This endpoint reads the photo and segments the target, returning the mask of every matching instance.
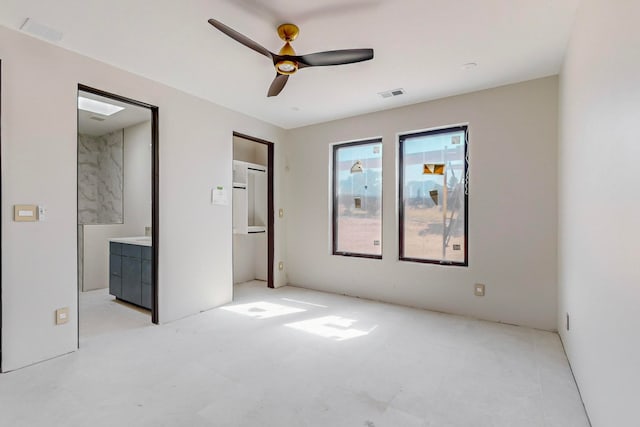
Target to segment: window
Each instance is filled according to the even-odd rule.
[[[400,204],[399,221],[400,260],[457,265],[468,266],[467,253],[467,166],[467,126],[449,128],[404,135],[399,138],[399,200]]]
[[[382,144],[381,139],[333,145],[333,255],[357,256],[382,259]]]

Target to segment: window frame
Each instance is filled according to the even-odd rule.
[[[381,137],[355,141],[336,143],[332,144],[332,161],[331,165],[332,169],[331,177],[332,181],[331,187],[332,195],[332,241],[331,255],[336,256],[355,257],[360,258],[375,259],[382,260],[383,244],[382,240],[383,230],[383,222],[384,206],[383,202],[384,194],[384,184],[382,184],[380,199],[381,243],[380,245],[381,251],[380,255],[340,251],[337,250],[338,240],[338,209],[339,203],[338,186],[339,182],[338,178],[337,157],[338,150],[341,148],[371,144],[381,144],[381,167],[380,167],[382,183],[384,182],[384,174],[382,162],[383,160],[383,141]]]
[[[468,245],[469,241],[469,193],[468,188],[469,184],[468,180],[469,166],[469,128],[468,124],[455,125],[402,134],[398,135],[398,235],[399,239],[398,260],[403,261],[446,266],[469,267]],[[464,178],[465,182],[464,201],[464,262],[408,257],[404,256],[404,245],[405,241],[404,222],[404,158],[403,145],[404,141],[410,138],[456,132],[464,131]]]

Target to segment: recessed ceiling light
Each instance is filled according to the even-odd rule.
[[[63,33],[54,29],[34,21],[32,18],[27,18],[20,27],[20,30],[41,38],[45,39],[52,42],[58,42],[63,38]]]
[[[78,108],[82,110],[106,116],[110,116],[126,108],[119,106],[100,101],[79,96],[78,99]]]
[[[469,70],[474,68],[478,66],[478,64],[474,62],[471,62],[463,64],[461,68],[464,70]]]

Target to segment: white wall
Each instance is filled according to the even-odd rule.
[[[233,280],[235,284],[250,281],[255,279],[255,253],[256,247],[254,235],[234,234],[233,237]]]
[[[82,268],[83,279],[81,289],[84,292],[109,287],[109,239],[115,237],[126,237],[125,224],[108,224],[100,225],[83,225],[83,239]]]
[[[551,330],[556,328],[556,233],[557,77],[542,79],[294,130],[287,137],[286,178],[290,203],[287,218],[287,273],[289,284],[430,309]],[[402,262],[398,262],[396,154],[397,133],[468,122],[470,134],[469,268]],[[330,143],[381,136],[383,139],[383,260],[331,256],[330,238],[329,183]],[[472,290],[475,282],[486,283],[486,297],[475,297]]]
[[[267,145],[259,143],[241,137],[233,136],[233,159],[262,165],[268,166],[268,149]]]
[[[638,263],[640,232],[640,180],[637,173],[640,148],[638,129],[640,122],[640,32],[637,21],[640,16],[640,2],[629,0],[584,0],[578,12],[561,77],[561,126],[559,172],[559,329],[588,413],[594,427],[614,426],[618,427],[637,426],[639,418],[637,406],[640,401],[640,342],[638,328],[640,324],[640,270]],[[565,331],[565,313],[570,313],[571,331]]]
[[[268,281],[268,242],[266,233],[255,233],[251,234],[233,234],[233,280],[235,284],[242,283],[253,280],[257,280]]]
[[[109,287],[109,239],[115,237],[131,237],[144,235],[145,226],[151,225],[151,133],[151,122],[147,121],[124,129],[124,160],[123,164],[124,184],[123,188],[124,208],[124,223],[118,224],[84,225],[83,284],[82,290],[86,291]]]
[[[151,194],[152,184],[152,161],[151,142],[152,138],[151,131],[151,121],[124,128],[124,183],[123,187],[124,199],[124,221],[126,228],[126,233],[130,236],[144,236],[146,226],[151,226],[152,210],[152,198]]]
[[[159,310],[161,322],[168,322],[228,302],[232,296],[231,206],[213,206],[210,202],[210,189],[219,184],[231,189],[232,132],[237,131],[275,142],[275,193],[276,209],[283,205],[282,177],[277,168],[282,162],[280,142],[285,134],[281,129],[108,65],[0,27],[0,58],[2,62],[2,327],[2,371],[8,371],[77,349],[76,180],[77,84],[83,84],[159,106],[160,139]],[[48,215],[46,222],[16,223],[12,221],[12,205],[21,203],[46,204]],[[70,306],[70,323],[60,326],[54,326],[54,309]],[[284,247],[280,224],[276,223],[276,261],[282,259]],[[276,286],[284,284],[284,276],[275,271]]]

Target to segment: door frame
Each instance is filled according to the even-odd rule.
[[[152,200],[152,217],[151,221],[152,233],[152,280],[153,284],[152,289],[152,302],[151,317],[152,323],[159,324],[159,303],[158,294],[159,286],[158,282],[159,250],[159,148],[159,108],[153,105],[126,97],[98,89],[82,84],[78,84],[78,92],[82,91],[108,98],[140,107],[149,109],[151,113],[151,139],[152,161],[152,186],[151,190]],[[79,294],[80,292],[78,288],[78,320],[79,318]],[[76,226],[76,242],[78,239]]]
[[[268,248],[267,267],[268,271],[267,278],[267,284],[269,288],[274,288],[275,240],[275,231],[274,227],[275,223],[274,198],[274,143],[263,139],[258,138],[234,131],[232,136],[262,144],[267,146],[267,182],[268,180],[267,197],[268,222],[267,231]]]

